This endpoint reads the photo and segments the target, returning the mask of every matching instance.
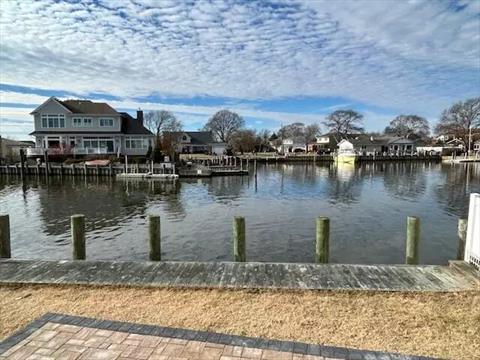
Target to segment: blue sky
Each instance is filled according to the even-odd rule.
[[[273,130],[292,122],[321,123],[327,114],[338,109],[353,108],[364,115],[366,130],[381,131],[397,114],[418,114],[435,123],[442,111],[456,101],[480,95],[480,1],[454,0],[437,1],[351,0],[202,1],[150,0],[94,0],[72,1],[44,0],[2,0],[0,4],[0,135],[13,138],[26,138],[33,127],[30,111],[52,95],[61,98],[85,98],[108,102],[117,109],[124,111],[167,109],[173,111],[190,131],[201,128],[212,114],[223,108],[232,109],[245,118],[248,127]]]

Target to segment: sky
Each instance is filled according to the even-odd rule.
[[[71,1],[49,0],[0,0],[0,136],[24,140],[33,129],[33,117],[28,113],[52,95],[61,99],[76,98],[107,102],[119,111],[153,110],[164,109],[172,111],[183,122],[185,130],[199,130],[216,111],[226,108],[241,114],[249,128],[278,130],[280,126],[296,122],[321,124],[327,114],[339,109],[353,109],[363,114],[365,129],[379,132],[398,114],[417,114],[435,123],[444,109],[456,102],[480,95],[480,0],[278,0],[273,1],[207,0],[91,0]]]

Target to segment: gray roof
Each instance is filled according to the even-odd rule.
[[[149,135],[153,136],[154,135],[151,131],[144,127],[142,123],[141,122],[134,118],[129,114],[125,112],[121,112],[120,114],[122,118],[122,123],[121,132],[128,135],[128,134],[133,135]]]
[[[191,144],[196,145],[207,145],[215,142],[214,138],[212,133],[207,131],[183,131],[181,132],[173,132],[171,133],[175,136],[182,136],[183,134],[187,134],[191,139]]]
[[[118,115],[119,113],[109,105],[107,103],[93,102],[89,100],[66,100],[62,101],[55,99],[58,101],[69,110],[74,113],[89,114],[97,114],[114,115]]]

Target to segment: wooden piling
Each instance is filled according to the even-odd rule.
[[[330,222],[328,217],[318,217],[316,220],[316,254],[315,258],[317,263],[329,263],[329,240],[330,226]]]
[[[25,153],[24,149],[20,149],[20,153],[21,171],[21,179],[24,180],[25,178]]]
[[[234,253],[234,261],[239,262],[246,262],[246,258],[245,229],[245,217],[235,217],[233,223],[233,231]]]
[[[10,258],[11,256],[10,237],[10,230],[9,215],[5,214],[4,215],[0,215],[0,258]]]
[[[420,219],[417,217],[413,217],[409,216],[407,219],[407,229],[406,252],[406,264],[411,265],[418,265],[418,250],[420,238]]]
[[[161,261],[161,228],[160,217],[155,215],[149,215],[149,244],[150,248],[149,259],[152,261]]]
[[[85,216],[80,214],[76,214],[71,216],[71,224],[73,259],[76,260],[86,260],[85,237]]]
[[[256,179],[257,177],[257,159],[255,159],[254,162],[254,175]]]
[[[467,219],[459,219],[458,224],[458,243],[457,256],[457,260],[464,260],[465,252],[465,246],[467,234]]]
[[[45,171],[45,175],[47,176],[49,175],[49,171],[48,156],[48,152],[46,149],[44,152]]]

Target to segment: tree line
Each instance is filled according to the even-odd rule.
[[[320,122],[308,125],[298,122],[281,127],[276,133],[266,129],[258,130],[245,128],[245,120],[238,114],[228,110],[220,110],[209,119],[202,130],[212,132],[216,140],[227,144],[236,152],[266,151],[271,148],[271,144],[278,145],[286,138],[294,138],[298,141],[303,141],[306,147],[311,142],[320,134],[321,130]],[[458,102],[443,111],[439,120],[434,129],[435,134],[448,134],[453,136],[464,144],[466,148],[472,149],[471,133],[476,134],[480,137],[480,96],[467,100]],[[156,136],[154,151],[169,154],[173,151],[173,144],[175,140],[170,133],[183,131],[183,125],[171,112],[164,110],[148,112],[145,117],[145,124]],[[352,135],[365,133],[363,122],[364,116],[355,110],[349,109],[345,110],[337,110],[327,115],[322,123],[326,131],[339,139],[346,138]],[[407,115],[402,114],[394,118],[384,130],[384,134],[406,138],[425,139],[430,135],[430,126],[428,120],[415,114]]]

